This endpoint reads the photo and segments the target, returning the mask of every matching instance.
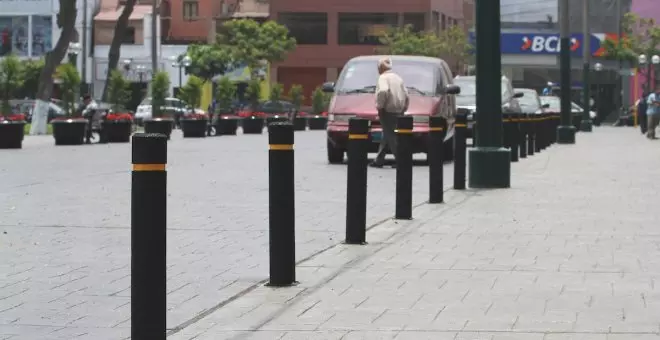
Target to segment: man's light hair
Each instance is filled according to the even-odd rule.
[[[392,68],[392,62],[390,58],[388,57],[383,57],[385,58],[381,58],[378,63],[378,67],[383,69],[386,70],[391,70]]]

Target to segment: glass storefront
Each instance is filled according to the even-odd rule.
[[[21,57],[42,57],[47,52],[52,49],[52,37],[53,33],[52,28],[53,20],[52,16],[29,16],[0,16],[0,57],[12,54]]]

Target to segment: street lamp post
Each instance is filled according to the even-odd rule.
[[[184,56],[184,57],[179,60],[179,57],[174,56],[174,57],[169,58],[173,61],[172,63],[172,67],[177,68],[178,68],[179,74],[179,89],[181,89],[182,85],[182,69],[190,66],[192,62],[192,58],[187,55]]]
[[[501,104],[501,82],[500,0],[480,0],[475,3],[476,25],[476,89],[477,95],[476,104],[477,110],[476,123],[479,127],[476,131],[476,147],[469,150],[469,187],[474,188],[509,188],[511,180],[510,150],[503,148],[503,128]]]
[[[590,111],[589,105],[590,99],[590,87],[591,85],[590,74],[591,52],[590,39],[583,39],[583,68],[582,72],[583,80],[583,106],[582,119],[580,123],[580,131],[585,132],[592,132],[593,127],[591,118],[589,113]],[[589,14],[590,8],[588,0],[583,0],[583,37],[590,37],[589,22]]]
[[[596,63],[594,66],[594,70],[595,70],[597,75],[596,84],[596,94],[595,105],[596,117],[599,117],[600,99],[600,91],[601,73],[603,69],[603,65],[600,63]],[[587,110],[589,110],[588,107]]]
[[[559,3],[560,9],[560,75],[561,91],[560,95],[561,99],[561,121],[560,125],[557,129],[557,143],[562,144],[575,144],[575,135],[576,129],[572,122],[571,78],[571,37],[569,0],[563,0]]]

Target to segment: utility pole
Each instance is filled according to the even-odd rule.
[[[500,11],[500,0],[477,0],[475,4],[476,64],[476,87],[477,97],[476,101],[477,111],[476,147],[469,150],[469,188],[509,188],[511,180],[511,155],[509,149],[503,148],[503,131],[501,94],[502,78],[501,70]]]
[[[152,80],[158,70],[158,41],[159,37],[158,30],[158,25],[159,11],[158,0],[153,0],[152,7],[152,16],[151,29],[152,33],[151,46],[152,75]]]
[[[589,16],[590,18],[590,8],[589,4],[590,0],[583,0],[583,46],[582,44],[583,52],[583,113],[579,131],[586,132],[592,132],[593,127],[590,115],[590,88],[591,84],[590,79],[591,65],[591,47],[590,42],[591,38]]]
[[[561,121],[560,125],[557,129],[557,142],[560,144],[575,144],[575,136],[576,130],[572,122],[571,85],[571,42],[569,0],[563,0],[559,3],[560,11],[560,73],[561,103]]]
[[[87,81],[87,73],[88,51],[88,40],[89,36],[88,31],[88,0],[83,0],[83,7],[82,30],[82,63],[81,67],[82,79],[81,89],[80,90],[81,94],[85,95],[89,93],[89,89]]]

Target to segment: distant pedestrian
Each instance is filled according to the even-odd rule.
[[[650,93],[646,101],[648,106],[646,111],[648,118],[647,129],[648,127],[647,136],[650,139],[657,139],[656,136],[655,131],[658,124],[658,120],[660,117],[660,87],[657,87],[654,93]]]
[[[648,106],[647,101],[648,93],[644,92],[641,98],[638,100],[637,105],[636,112],[637,110],[637,118],[640,126],[641,132],[644,136],[647,132],[647,112]]]
[[[380,75],[377,82],[375,94],[376,96],[376,106],[378,111],[378,115],[383,135],[379,147],[378,153],[374,161],[370,165],[373,167],[383,167],[387,150],[388,147],[396,159],[396,150],[397,150],[395,130],[398,116],[402,115],[407,111],[409,103],[408,93],[402,78],[392,71],[392,62],[390,58],[382,58],[378,64],[378,70]]]

